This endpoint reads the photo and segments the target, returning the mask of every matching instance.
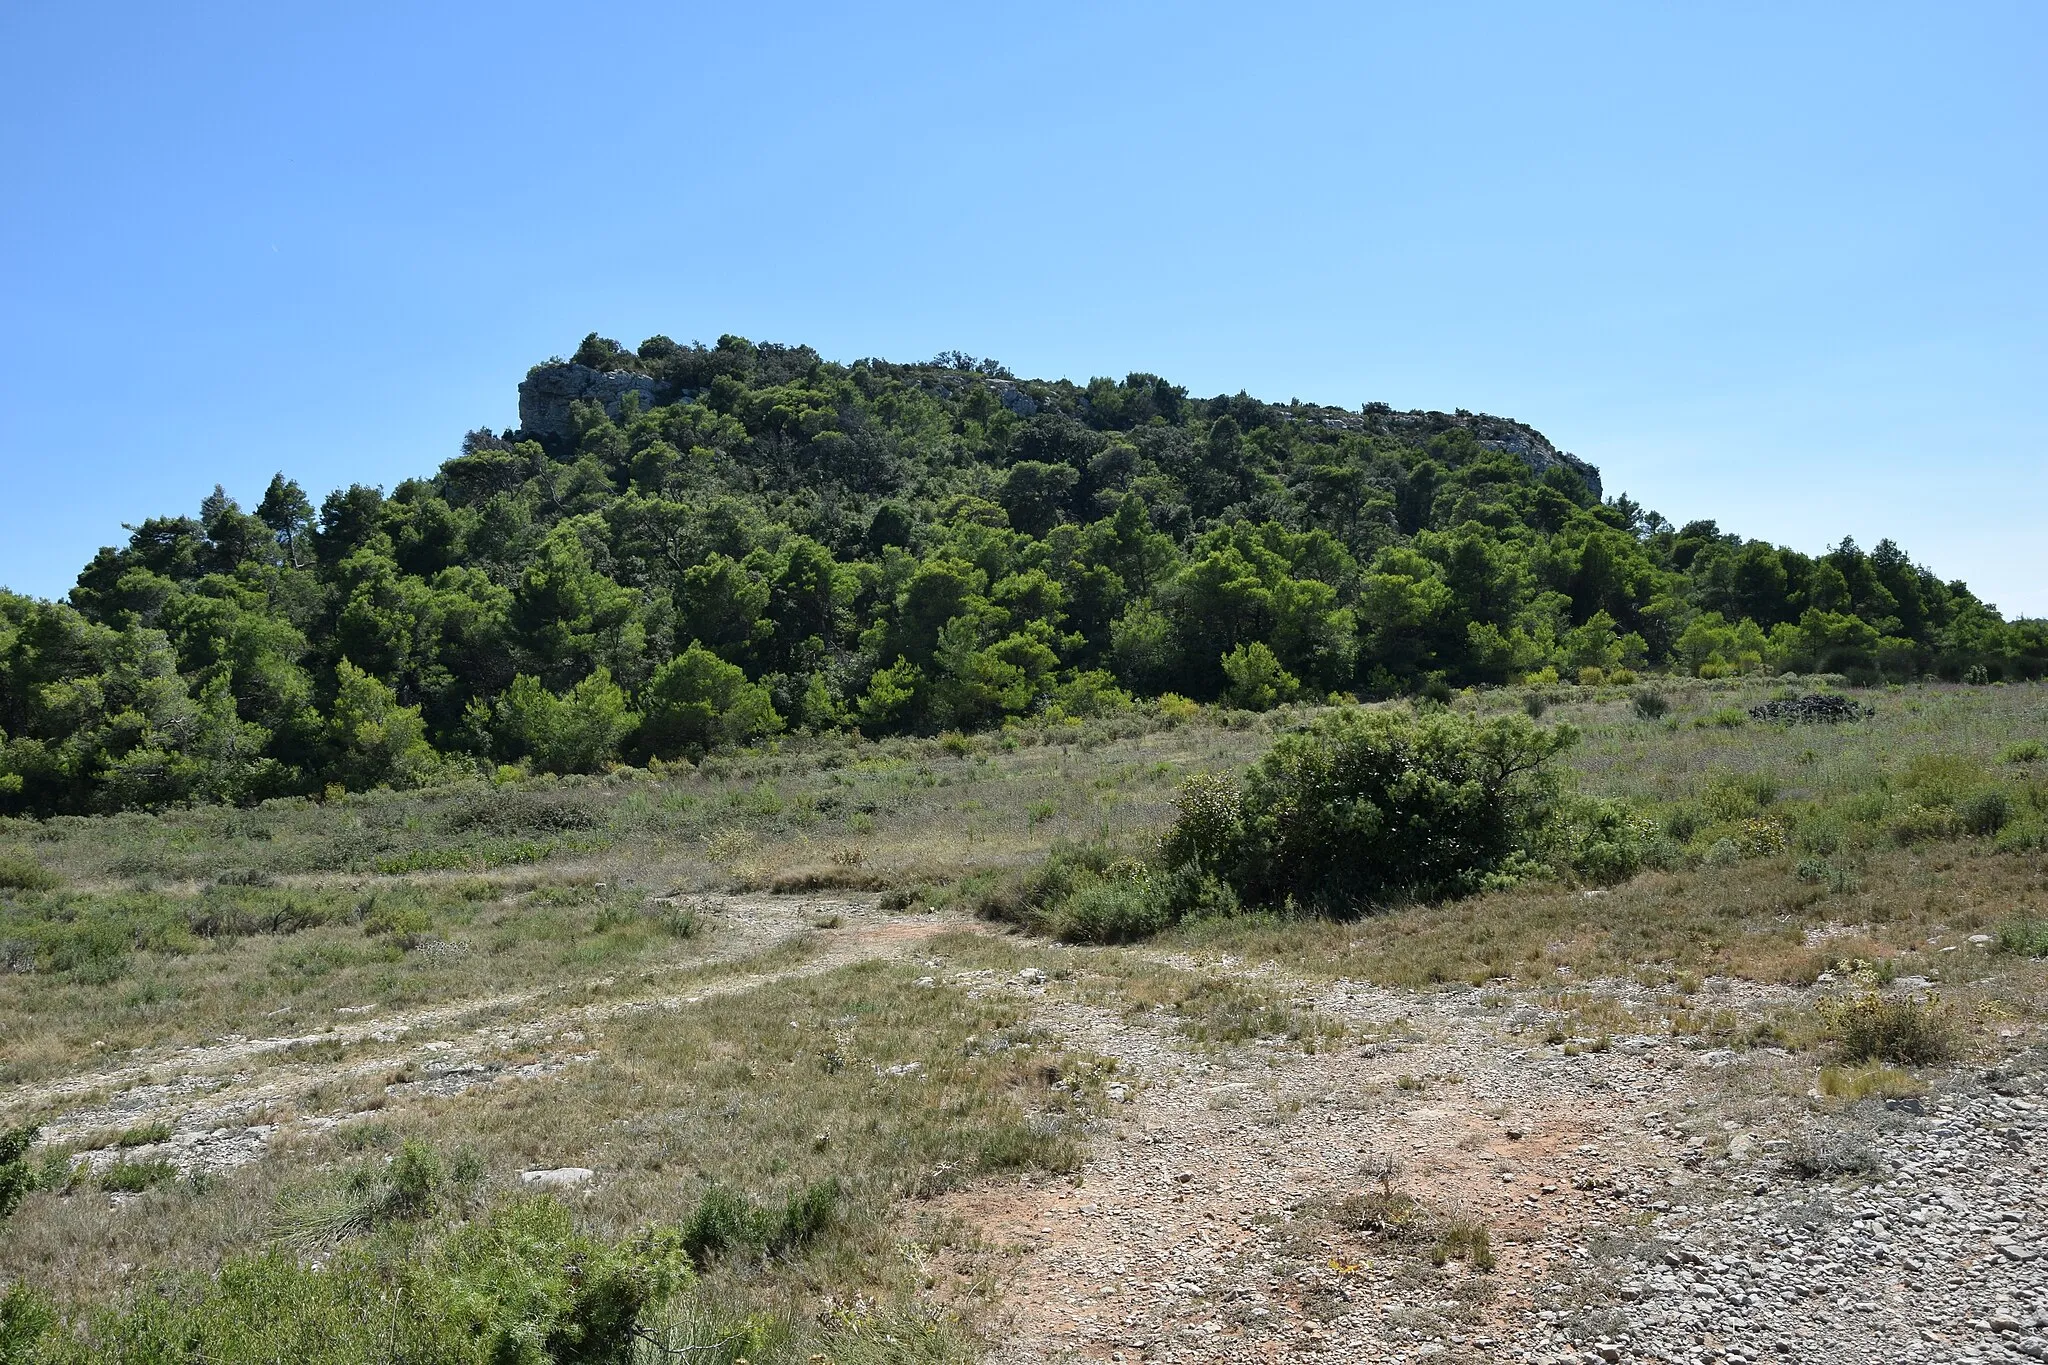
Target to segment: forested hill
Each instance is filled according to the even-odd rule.
[[[311,501],[282,473],[250,511],[216,489],[196,515],[152,519],[87,565],[65,604],[0,594],[0,811],[36,813],[108,810],[422,781],[496,762],[566,772],[685,755],[787,729],[857,727],[866,734],[981,728],[1026,715],[1086,715],[1166,693],[1260,707],[1294,695],[1378,695],[1534,678],[1598,681],[1626,670],[1841,672],[1861,681],[1931,674],[1974,681],[2040,676],[2048,664],[2048,623],[2007,621],[1888,542],[1807,555],[1602,498],[1598,474],[1520,423],[1480,416],[1193,397],[1161,377],[1034,382],[961,354],[918,365],[827,362],[806,346],[645,341],[636,352],[592,335],[569,361],[537,366],[521,389],[521,431],[472,431],[440,471],[385,492],[359,484]]]

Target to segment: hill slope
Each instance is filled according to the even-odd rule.
[[[1167,692],[1258,707],[1298,694],[1369,693],[1631,669],[1839,671],[1854,679],[2038,677],[2048,666],[2048,626],[2008,621],[1886,542],[1812,556],[1723,533],[1710,521],[1676,527],[1621,495],[1603,502],[1600,474],[1524,425],[1495,417],[1195,398],[1160,377],[1035,382],[957,353],[923,365],[827,362],[806,346],[646,341],[635,352],[591,335],[571,360],[535,367],[521,388],[522,431],[473,431],[439,472],[385,491],[355,485],[312,503],[281,474],[252,513],[216,489],[197,515],[152,519],[87,565],[64,605],[0,593],[0,810],[27,813],[123,809],[427,780],[450,764],[521,762],[560,772],[690,754],[789,728],[855,726],[868,733],[983,727],[1028,714],[1082,714]]]

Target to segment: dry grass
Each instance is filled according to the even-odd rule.
[[[915,984],[916,968],[870,963],[615,1024],[592,1063],[549,1077],[367,1117],[321,1135],[303,1134],[261,1162],[212,1181],[149,1182],[148,1192],[115,1210],[91,1190],[31,1196],[0,1241],[0,1280],[26,1279],[79,1304],[121,1293],[132,1266],[209,1268],[224,1254],[294,1235],[336,1208],[344,1234],[364,1203],[318,1175],[410,1140],[474,1164],[482,1204],[516,1192],[521,1170],[583,1164],[600,1172],[587,1197],[573,1200],[581,1223],[604,1236],[623,1236],[647,1224],[685,1225],[711,1191],[724,1190],[769,1206],[829,1181],[842,1192],[833,1226],[800,1256],[720,1262],[706,1271],[717,1294],[799,1320],[812,1316],[818,1284],[884,1299],[909,1290],[893,1232],[896,1207],[987,1176],[1063,1172],[1079,1161],[1081,1127],[1099,1104],[1101,1065],[1028,1032],[1017,1003]],[[380,1199],[387,1183],[364,1186]]]
[[[298,1112],[363,1112],[326,1132],[290,1129],[263,1160],[214,1179],[163,1181],[148,1126],[108,1119],[100,1146],[134,1136],[118,1208],[100,1179],[31,1195],[0,1241],[0,1281],[23,1276],[79,1304],[118,1297],[142,1270],[211,1269],[225,1252],[266,1245],[295,1198],[345,1231],[357,1216],[330,1181],[415,1143],[475,1165],[479,1208],[512,1194],[525,1168],[584,1164],[600,1173],[577,1216],[608,1237],[654,1222],[686,1226],[716,1190],[740,1208],[775,1210],[829,1183],[841,1192],[813,1240],[713,1258],[708,1316],[673,1326],[677,1338],[751,1312],[785,1325],[779,1358],[806,1359],[821,1310],[841,1312],[835,1359],[885,1352],[891,1335],[955,1351],[958,1332],[917,1315],[904,1209],[965,1180],[1061,1172],[1076,1163],[1107,1069],[1031,1034],[1019,1001],[917,983],[921,968],[873,963],[602,1023],[581,1046],[597,1056],[544,1078],[385,1107],[384,1044],[324,1038],[336,1020],[428,1005],[647,996],[796,961],[837,929],[832,909],[788,910],[783,947],[691,901],[700,891],[758,887],[816,895],[877,890],[901,905],[1003,894],[1057,842],[1144,853],[1186,774],[1248,763],[1298,711],[1249,723],[1122,721],[943,741],[806,740],[676,771],[105,819],[0,822],[0,1082],[147,1066],[153,1051],[241,1034],[309,1039],[248,1069],[303,1084]],[[2044,1008],[2039,924],[2048,923],[2048,769],[2037,756],[2048,722],[2043,688],[1911,688],[1872,695],[1877,717],[1854,725],[1778,727],[1738,719],[1769,686],[1688,682],[1661,686],[1669,712],[1644,718],[1624,690],[1552,689],[1547,717],[1585,731],[1572,762],[1583,791],[1639,802],[1663,830],[1658,869],[1601,893],[1541,882],[1347,924],[1248,917],[1192,923],[1141,949],[1082,950],[968,935],[929,944],[954,965],[1047,970],[1054,995],[1105,1006],[1213,1049],[1277,1040],[1312,1051],[1342,1035],[1286,978],[1419,986],[1506,981],[1543,991],[1545,1035],[1583,1049],[1645,1022],[1586,983],[1623,978],[1674,1028],[1723,1045],[1819,1042],[1811,1010],[1746,1015],[1700,987],[1716,975],[1897,999],[1896,977],[1923,977],[1956,1006],[1951,1043]],[[1909,1094],[1917,1082],[1891,1064],[1935,1056],[1891,1028],[1865,1053],[1837,1026],[1845,1061],[1821,1073],[1822,1093],[1847,1103]],[[1492,1250],[1483,1232],[1434,1212],[1422,1247],[1482,1269]],[[1849,1137],[1794,1154],[1813,1175],[1853,1169],[1861,1149]],[[1519,693],[1459,699],[1477,710],[1520,706]]]

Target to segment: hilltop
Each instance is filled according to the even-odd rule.
[[[1096,714],[1162,696],[1250,709],[1334,693],[1378,697],[1510,682],[1821,671],[1862,683],[1928,676],[1978,682],[2037,677],[2048,667],[2048,626],[2011,621],[1887,541],[1808,554],[1648,511],[1530,426],[1495,416],[1265,402],[1243,393],[1200,398],[1151,373],[1074,382],[1019,379],[998,363],[952,353],[923,364],[827,361],[807,346],[649,339],[633,350],[592,334],[571,357],[534,367],[520,388],[521,429],[471,431],[440,470],[386,490],[356,484],[313,500],[282,472],[251,511],[216,487],[197,514],[152,518],[92,559],[64,604],[0,594],[0,813],[90,812],[423,782],[502,764],[562,773],[683,758],[790,730],[923,734]]]

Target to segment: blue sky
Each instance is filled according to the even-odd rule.
[[[124,522],[194,508],[216,481],[250,505],[279,468],[312,491],[430,472],[474,425],[510,425],[522,372],[595,329],[631,344],[650,334],[810,342],[830,357],[916,359],[957,347],[1038,377],[1161,372],[1196,392],[1492,411],[1528,420],[1651,508],[1812,550],[1885,536],[2015,614],[2048,615],[2048,463],[2043,457],[2048,6],[1819,5],[543,6],[7,6],[0,29],[0,584],[53,596]]]

